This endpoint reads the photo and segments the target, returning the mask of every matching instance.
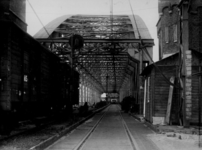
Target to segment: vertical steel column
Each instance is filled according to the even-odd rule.
[[[85,90],[85,79],[84,77],[83,84],[83,103],[85,103],[85,95],[86,97]]]
[[[88,84],[88,102],[90,103],[91,98],[90,95],[90,84]]]
[[[91,104],[92,100],[92,91],[91,86],[90,84],[89,91],[89,101]]]
[[[81,96],[81,101],[82,101],[81,105],[83,105],[85,100],[84,99],[84,77],[82,75],[82,80],[81,93],[82,93]]]
[[[87,102],[89,102],[89,95],[88,86],[88,82],[86,88],[87,98]]]
[[[90,82],[88,85],[88,101],[89,103],[91,99],[89,98],[91,98],[90,95]]]
[[[92,103],[93,95],[92,87],[90,85],[90,103]]]
[[[96,95],[96,90],[93,90],[93,102],[92,102],[94,105],[95,101],[95,95],[96,97],[95,93]]]
[[[79,106],[82,102],[82,76],[80,74],[79,79]]]
[[[70,87],[69,100],[69,104],[70,114],[72,111],[72,105],[73,95],[73,91],[74,77],[74,69],[73,71],[74,63],[74,49],[75,51],[74,44],[74,38],[71,38],[71,57],[72,59],[70,73]]]
[[[85,83],[85,102],[87,102],[87,80]]]
[[[107,72],[106,81],[106,101],[108,101],[108,79],[109,77]]]

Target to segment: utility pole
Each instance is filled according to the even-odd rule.
[[[181,13],[181,41],[180,39],[181,49],[182,65],[182,69],[181,76],[183,83],[183,121],[183,125],[184,127],[188,127],[190,126],[191,112],[192,103],[191,90],[192,78],[191,80],[192,68],[192,54],[190,50],[189,49],[189,24],[188,19],[189,17],[188,12],[189,4],[188,0],[183,0],[180,5]]]
[[[83,41],[84,43],[82,36],[75,34],[76,35],[72,35],[69,40],[69,43],[71,47],[71,57],[72,61],[71,63],[70,78],[70,85],[69,100],[69,104],[70,112],[72,112],[72,107],[73,93],[75,89],[74,88],[74,54],[76,49],[79,49],[83,47]]]

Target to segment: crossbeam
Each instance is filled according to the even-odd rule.
[[[142,40],[138,39],[84,39],[84,43],[140,43],[148,45],[149,43],[149,46],[154,46],[154,40],[152,39],[140,39]],[[61,38],[53,39],[41,38],[37,38],[36,40],[41,43],[41,42],[50,43],[69,43],[69,39]]]

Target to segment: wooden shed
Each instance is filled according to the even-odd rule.
[[[166,116],[168,116],[169,122],[168,124],[182,124],[183,108],[183,101],[180,86],[180,81],[178,77],[179,76],[180,68],[179,53],[176,53],[168,57],[146,67],[141,74],[144,78],[144,107],[143,114],[146,120],[154,124],[164,124],[165,122]],[[198,106],[202,104],[200,103],[201,83],[201,61],[202,55],[200,52],[192,51],[192,67],[191,86],[192,90],[191,95],[192,100],[191,104],[191,114],[192,116],[190,122],[192,124],[197,124],[199,120],[200,115],[199,114],[200,110]],[[168,105],[168,100],[169,98],[171,103],[170,112]],[[175,85],[170,84],[170,80],[173,76],[174,81],[173,84]],[[169,111],[170,115],[166,115]]]

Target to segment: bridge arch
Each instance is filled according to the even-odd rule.
[[[102,93],[108,93],[115,96],[118,93],[120,101],[125,96],[133,95],[137,99],[141,100],[140,87],[144,85],[141,82],[139,75],[144,65],[150,63],[151,61],[142,50],[142,46],[146,47],[151,57],[153,54],[153,49],[154,41],[151,37],[149,31],[141,17],[129,15],[115,15],[111,16],[107,15],[66,15],[55,19],[46,25],[45,28],[40,29],[34,36],[37,40],[51,51],[60,57],[64,63],[73,64],[74,69],[80,73],[80,95],[86,97],[80,100],[81,102],[88,101],[95,99],[92,95],[96,95],[97,98]],[[69,44],[69,38],[74,34],[80,34],[84,39],[84,47],[73,51],[74,58],[71,57],[72,50]],[[89,95],[88,91],[91,91]],[[91,94],[95,92],[97,94]]]

